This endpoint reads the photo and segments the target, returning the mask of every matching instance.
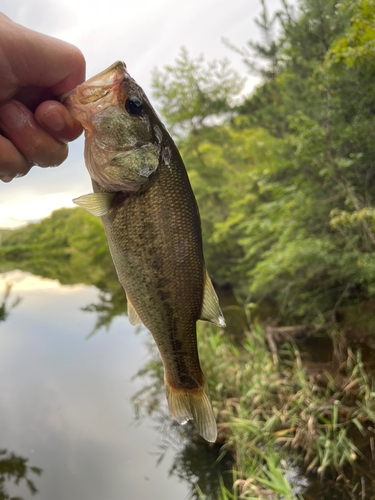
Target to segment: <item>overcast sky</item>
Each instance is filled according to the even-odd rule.
[[[87,59],[87,77],[91,77],[118,60],[125,61],[130,73],[150,97],[151,70],[173,63],[181,46],[185,46],[193,58],[203,53],[207,60],[226,57],[230,59],[234,68],[249,79],[246,88],[249,92],[258,81],[255,77],[247,74],[240,56],[230,51],[222,42],[222,37],[226,37],[235,45],[242,46],[249,40],[259,39],[259,30],[254,21],[261,11],[260,0],[133,0],[92,0],[85,2],[78,0],[0,0],[0,10],[14,21],[27,27],[67,41],[79,47]],[[65,206],[74,206],[70,199],[92,191],[90,182],[83,160],[83,137],[70,145],[69,157],[62,166],[52,169],[33,168],[27,176],[7,184],[0,182],[0,227],[15,227],[29,221],[48,216],[53,209]],[[280,0],[266,0],[271,12],[280,9]]]

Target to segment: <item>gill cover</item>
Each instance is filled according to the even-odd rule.
[[[62,97],[62,101],[74,117],[81,123],[85,130],[85,159],[87,168],[91,177],[104,189],[110,191],[136,191],[154,174],[158,167],[160,155],[160,139],[154,131],[151,123],[155,113],[142,90],[129,75],[123,62],[117,62],[106,70],[91,78],[71,92]]]

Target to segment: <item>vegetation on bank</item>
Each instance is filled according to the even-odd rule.
[[[308,356],[299,350],[295,343],[286,343],[279,351],[276,361],[269,349],[261,327],[256,323],[239,343],[229,342],[224,331],[219,332],[208,325],[200,324],[198,339],[200,360],[205,371],[218,424],[218,443],[221,447],[221,457],[228,453],[233,457],[234,488],[229,490],[222,482],[221,491],[205,497],[198,481],[196,498],[210,500],[273,498],[291,499],[317,497],[310,489],[320,482],[329,495],[330,478],[334,480],[331,492],[342,490],[342,498],[358,498],[358,494],[374,491],[375,383],[365,368],[360,350],[354,350],[348,346],[340,362],[311,363]],[[162,364],[157,352],[154,348],[154,355],[137,376],[147,377],[150,383],[133,398],[138,415],[156,413],[164,399],[163,374]],[[313,481],[300,481],[303,474],[310,474]],[[339,341],[333,335],[333,350]]]
[[[216,284],[230,284],[249,307],[255,324],[239,346],[220,334],[204,333],[200,339],[200,357],[207,374],[224,449],[232,451],[235,461],[235,490],[221,489],[221,500],[239,498],[296,498],[299,489],[292,486],[290,471],[294,466],[325,479],[332,477],[344,486],[343,498],[357,498],[372,487],[374,451],[375,397],[373,367],[362,362],[361,351],[349,343],[363,337],[373,340],[375,301],[375,85],[375,2],[371,0],[337,1],[301,0],[294,9],[284,1],[282,11],[270,18],[265,2],[258,22],[263,39],[240,48],[226,44],[241,54],[248,68],[261,76],[261,82],[249,98],[241,98],[241,80],[224,61],[205,62],[203,57],[192,59],[184,48],[173,65],[154,72],[153,86],[163,115],[178,141],[200,208],[208,269]],[[307,324],[332,336],[332,356],[328,363],[306,364],[295,344],[283,346],[275,359],[257,322],[279,325]],[[143,373],[153,376],[150,391],[139,395],[138,404],[156,403],[161,368],[154,359]]]
[[[173,133],[179,137],[178,142],[200,207],[208,268],[216,284],[232,283],[243,297],[251,297],[261,316],[270,315],[275,322],[286,324],[314,320],[318,314],[336,314],[337,308],[371,300],[375,293],[375,214],[374,207],[375,185],[375,72],[374,43],[375,4],[373,0],[358,0],[339,3],[334,0],[301,0],[294,9],[284,2],[282,11],[271,18],[265,6],[258,21],[263,41],[237,48],[250,70],[260,75],[262,81],[252,94],[244,99],[240,93],[241,78],[224,62],[205,62],[202,58],[194,59],[183,49],[174,65],[155,72],[153,83],[161,111]]]

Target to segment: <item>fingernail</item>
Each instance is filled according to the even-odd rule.
[[[12,102],[8,102],[0,105],[0,124],[3,129],[16,129],[22,127],[26,122],[26,117],[18,105]]]
[[[44,126],[53,131],[58,132],[59,132],[64,129],[65,125],[66,125],[65,121],[61,115],[61,114],[55,111],[50,111],[52,112],[47,113],[41,117],[41,120]]]

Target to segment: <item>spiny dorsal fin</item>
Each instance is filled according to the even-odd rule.
[[[204,281],[204,292],[202,308],[200,319],[206,321],[210,322],[220,327],[224,327],[226,326],[224,317],[219,305],[218,298],[211,281],[206,270]]]
[[[111,207],[113,200],[115,196],[115,193],[91,193],[72,200],[75,204],[83,208],[90,213],[95,216],[102,216],[107,214]]]
[[[142,321],[137,313],[127,295],[127,310],[129,322],[132,324],[130,325],[136,326],[142,324]]]

